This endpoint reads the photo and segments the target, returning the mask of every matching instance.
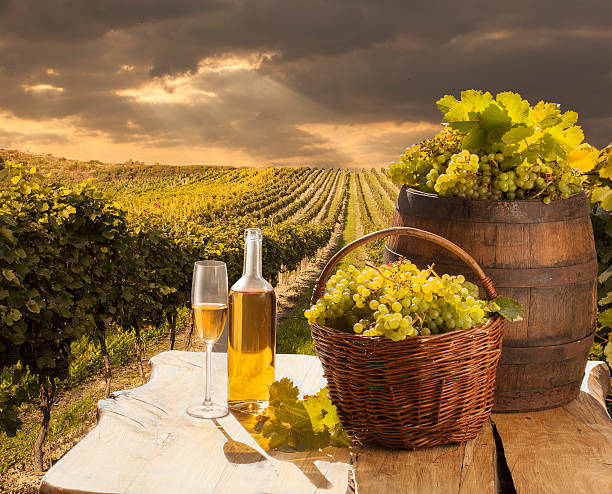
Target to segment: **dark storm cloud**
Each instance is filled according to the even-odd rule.
[[[328,138],[303,129],[312,124],[362,125],[383,122],[440,122],[434,102],[442,95],[473,87],[495,91],[515,89],[534,102],[542,98],[578,111],[588,140],[600,147],[612,140],[612,1],[491,2],[472,0],[457,2],[355,1],[223,1],[111,0],[100,2],[77,0],[0,2],[0,109],[25,119],[73,118],[85,131],[107,133],[114,142],[158,147],[203,145],[244,150],[262,163],[298,157],[310,163],[343,160],[343,155]],[[267,55],[243,70],[202,71],[198,64],[207,57],[255,57]],[[363,140],[363,149],[396,145],[423,133],[396,132],[389,129]],[[125,95],[151,84],[176,96],[158,104]],[[191,76],[182,86],[172,85],[173,79]],[[411,141],[389,152],[393,157]],[[58,89],[40,89],[41,84]]]

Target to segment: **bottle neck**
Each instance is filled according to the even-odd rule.
[[[260,239],[245,239],[244,256],[243,277],[262,279],[262,243]]]

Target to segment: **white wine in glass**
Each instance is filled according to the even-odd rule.
[[[227,319],[228,309],[227,304],[217,303],[202,303],[192,305],[194,323],[197,335],[203,341],[211,341],[216,342],[222,333]]]
[[[188,408],[187,412],[190,416],[198,418],[215,418],[222,417],[228,414],[227,406],[212,401],[211,392],[212,366],[212,347],[222,334],[227,319],[228,309],[228,291],[227,272],[225,263],[218,261],[204,260],[195,263],[192,284],[191,300],[193,313],[193,320],[196,332],[201,340],[206,344],[206,362],[205,395],[203,403]]]

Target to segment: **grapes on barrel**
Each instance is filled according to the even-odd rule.
[[[504,92],[497,94],[495,98],[488,92],[469,90],[462,92],[460,101],[447,94],[436,103],[444,116],[443,121],[447,128],[434,137],[408,148],[402,156],[387,169],[387,175],[393,182],[410,186],[422,191],[447,196],[494,200],[540,199],[547,204],[556,199],[565,199],[583,189],[581,172],[592,168],[598,156],[598,151],[587,143],[582,143],[585,135],[577,124],[578,114],[572,111],[561,112],[558,104],[539,102],[533,106],[516,93]]]
[[[402,259],[394,263],[377,267],[369,265],[361,270],[352,265],[337,271],[328,281],[324,295],[304,313],[308,321],[345,331],[350,331],[367,336],[382,336],[397,342],[408,337],[436,334],[459,329],[466,330],[486,322],[491,312],[490,306],[486,301],[478,299],[478,287],[466,280],[464,276],[437,275],[433,265],[422,271],[409,260]]]

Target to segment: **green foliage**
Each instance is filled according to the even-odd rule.
[[[21,421],[18,416],[18,408],[21,404],[32,401],[38,398],[38,383],[27,372],[22,366],[16,365],[10,371],[6,369],[0,372],[0,432],[5,431],[12,435],[21,425]]]
[[[587,144],[581,144],[584,138],[581,128],[576,125],[578,114],[572,111],[561,112],[557,104],[540,101],[533,106],[516,93],[502,92],[493,97],[489,92],[469,90],[462,92],[460,101],[450,95],[443,96],[437,103],[448,129],[434,137],[408,149],[398,162],[391,164],[387,174],[393,181],[445,196],[454,196],[493,200],[541,198],[547,203],[555,199],[564,199],[581,190],[582,183],[579,172],[587,171],[593,167],[597,151]]]
[[[606,361],[612,368],[612,244],[612,144],[601,151],[597,160],[596,166],[587,174],[587,191],[591,201],[592,211],[591,215],[599,264],[598,290],[597,295],[599,312],[597,320],[597,329],[594,344],[589,358]]]
[[[101,396],[93,395],[75,402],[63,410],[59,410],[52,415],[48,439],[53,442],[64,438],[73,429],[85,423],[89,420],[93,420],[95,416],[95,403]],[[38,433],[38,423],[31,421],[27,421],[14,437],[7,437],[0,431],[0,475],[5,472],[16,463],[27,459],[30,455]]]
[[[70,345],[84,334],[95,329],[93,314],[101,308],[108,308],[109,289],[116,281],[112,267],[118,256],[127,254],[126,244],[121,239],[127,224],[124,216],[116,205],[105,200],[95,188],[87,183],[72,188],[44,185],[35,174],[35,170],[27,170],[8,161],[2,173],[9,177],[11,186],[1,191],[0,220],[1,241],[0,248],[0,371],[19,365],[21,369],[43,381],[67,378],[70,353]],[[22,393],[11,392],[1,403],[0,427],[13,435],[18,424],[13,418],[16,408],[24,397]]]
[[[149,337],[142,329],[149,325],[159,328],[189,301],[193,263],[200,259],[220,259],[227,262],[229,279],[236,280],[242,271],[243,229],[249,226],[263,226],[264,276],[273,281],[281,269],[294,269],[304,257],[313,255],[331,236],[341,201],[334,201],[334,210],[322,224],[259,224],[262,215],[228,217],[223,224],[202,224],[199,212],[168,221],[165,212],[144,215],[122,208],[90,183],[67,187],[54,184],[19,165],[8,161],[0,174],[2,202],[0,206],[0,394],[0,429],[13,435],[20,424],[16,410],[31,394],[30,386],[38,380],[55,383],[70,378],[68,383],[76,383],[100,369],[101,358],[98,343],[112,324],[127,331],[118,338],[109,337],[108,346],[111,362],[123,360],[137,337]],[[214,180],[211,190],[221,190],[229,174],[239,180],[260,173],[255,171],[216,169],[205,170]],[[294,171],[271,169],[261,172],[262,187],[276,177],[280,177],[279,195]],[[244,182],[240,213],[259,210],[261,197],[254,203],[249,195],[249,182]],[[299,169],[297,175],[325,177],[328,192],[334,173]],[[287,216],[290,209],[266,207],[266,215]],[[228,200],[237,197],[231,187],[224,187]]]
[[[487,304],[487,308],[490,313],[497,313],[512,322],[523,321],[522,315],[523,317],[524,308],[514,300],[506,297],[499,296],[494,299],[489,301]]]
[[[497,94],[495,98],[488,92],[469,90],[461,92],[461,101],[448,94],[438,101],[437,105],[443,115],[443,120],[454,130],[462,134],[462,148],[474,154],[482,151],[486,153],[500,151],[505,154],[509,151],[514,152],[510,158],[519,162],[539,159],[547,161],[561,161],[567,159],[567,154],[583,141],[584,135],[580,127],[576,126],[578,115],[574,111],[561,112],[557,104],[540,101],[533,107],[517,93],[505,92]],[[492,149],[500,143],[504,144],[501,149]]]
[[[104,363],[98,339],[92,341],[90,337],[85,336],[72,345],[71,353],[74,357],[70,364],[69,376],[66,382],[66,386],[75,386],[103,371]],[[115,334],[111,334],[106,337],[106,346],[108,351],[110,364],[114,366],[124,364],[135,357],[135,333],[127,331],[121,331]],[[165,337],[165,326],[158,326],[142,332],[142,340],[146,343],[157,343]]]
[[[269,406],[263,414],[259,416],[256,431],[260,432],[270,440],[269,446],[274,449],[290,452],[316,450],[329,446],[342,447],[350,447],[350,441],[342,427],[335,408],[328,397],[326,388],[323,388],[315,395],[299,400],[299,390],[290,379],[284,378],[270,385]]]

